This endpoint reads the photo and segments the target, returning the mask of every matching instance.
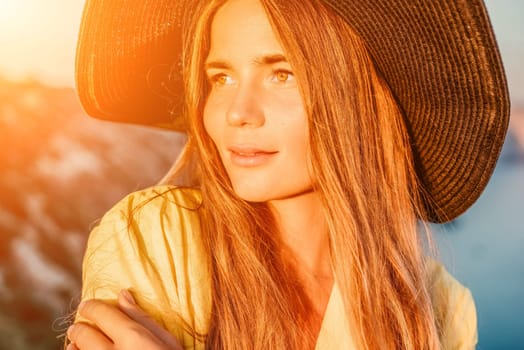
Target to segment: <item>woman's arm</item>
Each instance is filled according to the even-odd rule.
[[[127,290],[123,290],[119,293],[117,306],[96,299],[86,300],[79,306],[78,313],[85,319],[92,323],[78,322],[67,330],[67,336],[71,342],[67,350],[116,349],[125,350],[130,349],[153,350],[182,350],[183,348],[176,338],[147,315],[136,303],[132,295]]]
[[[131,310],[138,308],[156,322],[157,326],[168,331],[186,348],[203,349],[204,345],[199,336],[206,333],[210,307],[209,284],[205,261],[199,242],[198,217],[193,202],[194,194],[188,190],[184,191],[167,187],[157,187],[129,194],[108,212],[90,234],[83,263],[82,301],[94,300],[108,304],[103,310],[112,310],[108,315],[121,314],[124,310],[119,300],[119,292],[124,289],[129,290],[135,297],[137,306]],[[78,329],[84,329],[88,325],[95,329],[103,330],[95,321],[105,324],[105,316],[97,315],[86,317],[80,310],[76,316],[75,323],[83,322]],[[128,326],[118,323],[119,330]]]

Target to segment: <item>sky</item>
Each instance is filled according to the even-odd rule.
[[[0,0],[0,74],[14,80],[33,78],[54,86],[74,86],[74,61],[76,41],[84,0]],[[505,64],[511,95],[514,103],[524,109],[524,69],[522,69],[524,60],[524,0],[485,0],[487,5]]]
[[[16,80],[28,78],[34,78],[56,86],[73,86],[75,48],[84,0],[0,0],[0,74],[9,78]]]

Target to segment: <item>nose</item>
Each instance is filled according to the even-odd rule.
[[[256,86],[247,85],[239,86],[233,97],[227,113],[227,121],[230,126],[239,127],[248,127],[255,128],[264,125],[265,119],[261,102],[262,102],[261,90],[259,92]]]

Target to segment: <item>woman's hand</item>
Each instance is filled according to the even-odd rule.
[[[94,323],[94,326],[83,322],[77,322],[68,329],[67,335],[71,342],[67,350],[90,350],[94,349],[107,350],[126,350],[130,349],[151,350],[182,350],[183,348],[176,338],[159,325],[138,307],[130,293],[126,290],[122,290],[118,298],[118,306],[113,306],[101,301],[93,299],[81,303],[78,310],[82,317]]]

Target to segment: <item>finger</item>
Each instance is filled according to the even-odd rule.
[[[86,300],[80,304],[78,311],[80,315],[92,322],[110,339],[115,342],[120,339],[126,338],[126,333],[131,329],[135,329],[136,323],[131,319],[121,310],[117,307],[100,300],[94,299]]]
[[[79,349],[101,349],[99,350],[109,349],[112,345],[111,340],[106,337],[100,330],[86,323],[81,322],[77,322],[77,323],[68,328],[67,335],[70,341],[75,344],[69,344]]]
[[[118,299],[119,307],[132,319],[150,331],[155,336],[171,349],[176,350],[181,350],[183,349],[179,341],[174,336],[161,326],[137,305],[133,297],[129,291],[124,289],[120,293]]]

